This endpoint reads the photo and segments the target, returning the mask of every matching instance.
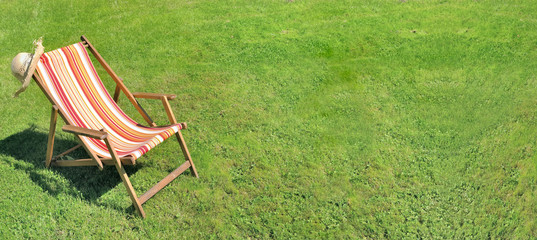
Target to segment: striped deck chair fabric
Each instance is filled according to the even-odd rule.
[[[97,130],[104,129],[108,132],[110,141],[114,144],[119,157],[131,157],[133,161],[180,130],[181,124],[175,124],[164,127],[146,127],[139,124],[125,114],[114,101],[105,88],[95,69],[83,44],[79,43],[48,52],[43,54],[37,66],[37,71],[43,81],[43,87],[55,101],[69,124],[80,127]],[[104,141],[82,136],[82,141],[100,157],[111,158],[110,154]]]

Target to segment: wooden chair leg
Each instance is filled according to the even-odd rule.
[[[50,123],[50,127],[49,131],[46,156],[46,160],[45,164],[46,168],[49,168],[51,163],[53,152],[53,148],[55,136],[56,125],[58,113],[58,109],[54,104],[52,107]]]
[[[192,174],[197,178],[199,178],[199,177],[194,164],[191,157],[185,142],[180,130],[176,133],[176,136],[178,140],[182,151],[184,155],[186,160],[189,161],[190,165],[190,169]]]
[[[98,168],[98,169],[102,171],[104,168],[104,167],[100,159],[95,152],[91,151],[85,144],[83,144],[82,138],[78,135],[76,135],[76,139],[77,138],[79,142],[90,156],[96,164]]]
[[[198,174],[195,167],[185,142],[180,129],[176,134],[176,136],[181,147],[181,148],[186,160],[189,161],[191,173],[197,178],[199,178]],[[177,122],[171,108],[166,96],[162,96],[161,99],[169,119],[172,124],[178,123]],[[183,129],[186,129],[186,124],[184,123],[180,123],[183,127]]]
[[[118,103],[120,91],[122,90],[119,88],[120,87],[116,85],[116,87],[114,93],[113,100],[117,103]]]
[[[109,138],[105,138],[104,140],[108,148],[117,170],[125,186],[133,204],[138,213],[144,218],[146,217],[145,213],[139,200],[126,173],[122,164],[121,163],[113,146],[108,139]]]

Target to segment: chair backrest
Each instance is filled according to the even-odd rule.
[[[118,155],[131,154],[135,159],[146,152],[142,149],[132,154],[133,145],[138,145],[147,140],[147,137],[154,136],[154,131],[150,128],[141,126],[125,114],[118,106],[105,88],[94,67],[83,43],[78,43],[48,52],[43,54],[37,66],[37,72],[42,80],[41,84],[68,123],[75,126],[97,130],[104,129],[108,132],[110,139],[117,148]],[[103,141],[82,136],[82,141],[97,154],[104,157],[110,156]]]

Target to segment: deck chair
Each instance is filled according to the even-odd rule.
[[[38,63],[33,78],[52,104],[52,107],[45,164],[47,168],[51,166],[96,166],[102,170],[104,165],[114,165],[118,172],[137,212],[145,219],[146,215],[142,207],[144,203],[187,169],[197,178],[199,177],[180,130],[188,128],[186,123],[177,123],[169,103],[176,96],[169,94],[139,93],[131,93],[120,78],[113,71],[85,36],[81,36],[81,42],[45,53],[41,57]],[[176,136],[186,161],[141,196],[137,196],[124,169],[124,165],[134,165],[138,158],[172,135]],[[74,134],[80,144],[58,155],[53,157],[53,152],[56,124],[58,114],[66,124],[62,127],[63,131]],[[157,126],[140,105],[136,98],[156,99],[162,101],[171,125]],[[145,127],[133,120],[116,105],[122,91],[149,125]],[[96,59],[104,68],[115,82],[116,86],[113,98],[106,90],[93,65],[89,55],[87,49],[93,54]],[[61,157],[73,151],[82,146],[89,155],[89,159],[62,160]]]

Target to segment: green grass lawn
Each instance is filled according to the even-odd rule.
[[[207,238],[296,238],[483,239],[487,238],[520,239],[537,238],[537,4],[533,1],[446,1],[361,0],[347,1],[290,0],[262,1],[117,1],[0,1],[0,237],[41,239],[118,238],[192,239]],[[195,179],[188,171],[143,205],[148,217],[142,220],[134,210],[115,168],[44,168],[50,104],[34,82],[18,99],[11,97],[21,84],[10,74],[11,59],[19,52],[32,50],[32,41],[43,35],[46,52],[78,41],[85,34],[132,91],[172,93],[178,96],[171,104],[179,121],[187,121],[190,127],[183,132],[201,178]],[[170,139],[140,158],[136,166],[126,167],[137,194],[143,193],[179,164],[180,152],[177,142]],[[161,101],[145,100],[140,102],[159,124],[168,124]],[[74,136],[62,132],[58,124],[56,153],[75,145]],[[123,95],[119,103],[135,120],[144,121]],[[98,69],[109,90],[113,91],[113,81]],[[72,158],[86,155],[80,150]]]

